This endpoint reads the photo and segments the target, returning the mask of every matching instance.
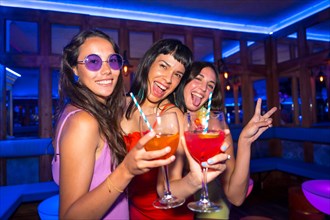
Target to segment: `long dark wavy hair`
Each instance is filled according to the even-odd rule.
[[[212,68],[216,75],[216,80],[214,89],[212,97],[211,110],[222,110],[223,108],[223,102],[221,92],[221,86],[220,82],[219,73],[217,69],[212,63],[208,62],[197,61],[192,64],[191,72],[188,75],[188,77],[181,81],[181,82],[177,89],[176,94],[175,104],[183,111],[186,112],[187,110],[184,99],[184,89],[186,85],[199,75],[203,68],[208,67]],[[204,103],[204,107],[207,108],[208,103]]]
[[[187,77],[191,67],[193,56],[191,50],[185,45],[181,41],[174,39],[162,39],[153,44],[153,46],[146,52],[138,65],[136,75],[130,90],[134,95],[141,106],[146,99],[148,90],[148,76],[150,68],[153,63],[160,54],[164,54],[165,55],[170,54],[185,67],[185,72],[181,80],[184,80],[185,77]],[[132,100],[128,106],[125,117],[129,119],[133,113],[137,109]],[[167,98],[172,102],[175,98],[175,90],[173,94],[172,92]]]
[[[125,142],[124,141],[121,130],[120,122],[124,113],[125,102],[123,78],[122,74],[120,74],[116,85],[113,92],[106,100],[105,104],[98,101],[95,95],[91,90],[81,83],[77,82],[73,69],[77,65],[77,61],[80,50],[80,46],[84,44],[87,39],[93,37],[99,37],[109,41],[112,45],[116,53],[119,53],[119,48],[116,44],[113,39],[101,31],[94,29],[83,31],[76,35],[67,46],[64,47],[63,51],[60,74],[59,89],[59,103],[56,116],[56,125],[67,104],[70,104],[84,110],[94,116],[98,122],[100,131],[106,139],[112,152],[111,157],[112,165],[111,170],[122,161],[126,154]]]

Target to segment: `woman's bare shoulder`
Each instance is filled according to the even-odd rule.
[[[74,107],[68,107],[64,112],[66,115],[75,112],[66,119],[65,125],[64,123],[64,128],[68,133],[68,131],[77,132],[88,135],[90,133],[94,134],[98,133],[99,129],[99,124],[97,120],[89,113],[85,110]],[[63,120],[63,119],[64,118],[60,119]]]

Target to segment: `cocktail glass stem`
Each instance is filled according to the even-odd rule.
[[[201,192],[200,203],[202,203],[202,204],[207,206],[211,204],[210,203],[208,195],[207,178],[207,174],[208,168],[203,168],[202,171],[202,176],[203,174],[202,181],[202,188]]]
[[[165,178],[165,185],[164,194],[164,198],[167,200],[172,198],[172,195],[170,190],[170,186],[168,178],[168,166],[166,165],[162,167]]]
[[[194,202],[190,202],[188,205],[188,208],[193,211],[204,213],[217,212],[221,210],[221,206],[210,201],[208,196],[207,179],[207,168],[203,168],[202,171],[202,175],[203,175],[202,179],[202,183],[201,196],[199,200]]]
[[[165,180],[164,195],[153,203],[154,207],[161,209],[166,209],[173,208],[177,207],[181,205],[185,202],[185,199],[180,199],[172,195],[172,194],[170,190],[170,185],[168,175],[168,166],[164,166],[162,167],[163,171]]]

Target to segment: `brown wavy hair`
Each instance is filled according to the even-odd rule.
[[[216,76],[216,80],[212,98],[211,110],[223,110],[223,102],[221,92],[221,85],[220,80],[219,73],[217,69],[214,65],[213,63],[200,61],[196,61],[192,64],[191,71],[188,77],[181,81],[180,85],[177,89],[175,104],[183,111],[186,112],[187,110],[184,99],[184,88],[188,83],[194,79],[199,75],[203,68],[209,67],[210,68],[214,71]],[[204,103],[204,107],[207,108],[207,103],[208,102]]]
[[[115,52],[119,54],[119,48],[113,39],[106,34],[98,30],[92,29],[83,31],[73,37],[70,43],[64,47],[63,51],[60,74],[59,89],[59,103],[56,116],[57,123],[67,104],[70,104],[84,110],[94,116],[98,122],[100,131],[105,137],[111,151],[112,170],[123,160],[127,152],[121,130],[120,122],[124,113],[125,103],[123,78],[122,74],[120,74],[116,85],[113,92],[106,100],[105,104],[98,101],[94,93],[84,85],[76,81],[73,69],[77,64],[80,46],[83,45],[86,39],[93,37],[99,37],[107,40],[112,44]]]

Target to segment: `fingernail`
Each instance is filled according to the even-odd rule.
[[[208,159],[207,163],[209,164],[213,164],[214,162],[214,160],[212,159]]]
[[[206,168],[207,164],[206,162],[202,162],[201,164],[204,168],[205,166]]]
[[[224,151],[222,152],[226,151],[227,147],[226,145],[222,145],[220,149],[222,150],[220,151]]]
[[[171,148],[169,146],[165,148],[165,150],[167,153],[171,151]]]
[[[227,160],[230,160],[231,156],[231,155],[228,154],[227,156]]]

